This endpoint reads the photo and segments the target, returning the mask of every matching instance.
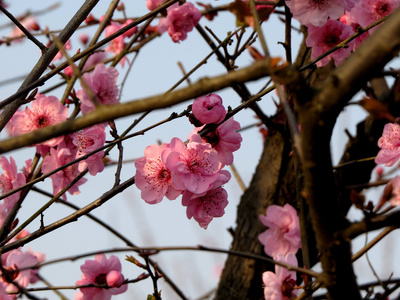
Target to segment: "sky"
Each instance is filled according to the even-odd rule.
[[[235,226],[236,209],[242,192],[235,180],[231,180],[226,186],[229,204],[223,217],[214,219],[207,230],[202,229],[194,220],[187,220],[186,212],[179,199],[172,201],[165,199],[157,205],[146,204],[140,197],[140,191],[135,187],[131,187],[94,211],[94,215],[109,223],[139,246],[191,246],[202,245],[228,249],[231,242],[231,236],[227,229]],[[144,47],[136,58],[128,57],[133,63],[132,70],[128,75],[121,97],[122,102],[164,93],[183,76],[177,62],[181,62],[187,72],[212,51],[194,30],[185,41],[175,45],[166,33]],[[218,280],[216,273],[223,266],[225,255],[208,253],[175,251],[160,253],[154,258],[190,299],[195,299],[216,287]],[[81,253],[125,246],[122,242],[86,217],[35,241],[29,245],[33,250],[44,252],[49,260],[77,255]],[[59,2],[59,7],[37,17],[41,27],[56,30],[62,29],[78,9],[80,1],[43,1],[12,0],[8,10],[17,17],[29,11],[36,12]],[[124,143],[124,159],[128,161],[143,156],[145,147],[159,142],[168,142],[175,136],[184,140],[194,127],[186,120],[181,118]],[[26,75],[40,56],[38,48],[28,41],[7,47],[0,45],[1,61],[0,83],[8,79]],[[235,152],[235,165],[244,181],[248,186],[261,152],[263,141],[257,127],[242,132],[243,141],[241,149]],[[68,195],[68,201],[81,207],[95,200],[114,183],[115,166],[110,166],[80,187],[81,194],[74,196]],[[334,163],[338,162],[347,139],[344,133],[346,128],[354,135],[356,123],[367,115],[357,107],[351,105],[340,117],[334,133],[332,145]],[[79,267],[85,260],[74,261],[43,267],[40,272],[55,285],[72,285],[82,276]],[[262,27],[272,56],[284,56],[283,47],[277,43],[284,40],[284,23],[274,14]],[[394,268],[387,268],[388,264],[398,265],[398,260],[388,262],[389,252],[397,253],[399,244],[387,239],[379,248],[373,249],[370,257],[374,259],[374,265],[382,278],[387,278]],[[228,32],[236,29],[235,18],[228,12],[221,12],[212,22],[202,18],[199,24],[209,27],[220,39],[224,39]],[[213,57],[190,77],[194,83],[201,78],[225,74],[225,68]],[[130,285],[127,292],[112,299],[142,299],[153,291],[150,279],[138,284]],[[140,130],[167,117],[173,112],[182,112],[191,102],[186,102],[168,109],[152,112],[136,129]],[[23,220],[45,203],[49,199],[42,195],[31,193],[24,204],[19,219]],[[71,213],[70,209],[60,203],[45,212],[45,223],[49,224]],[[136,18],[148,12],[144,1],[125,1],[126,15],[130,18]],[[240,102],[240,98],[232,90],[226,89],[218,92],[226,106],[236,107]],[[24,161],[34,155],[34,148],[26,148],[7,154],[16,158],[18,167],[22,168]],[[372,280],[371,272],[363,258],[355,267],[360,281]],[[0,100],[8,97],[18,89],[21,80],[6,84],[0,84]],[[272,114],[276,111],[272,99],[278,98],[272,92],[258,103],[267,114]],[[124,277],[135,279],[143,271],[122,260]],[[234,117],[244,127],[256,122],[254,114],[247,110]],[[85,27],[73,36],[71,55],[81,46],[77,39],[78,34],[85,32],[92,36],[95,27]],[[126,180],[135,174],[133,162],[127,162],[123,167],[122,180]],[[97,18],[103,15],[110,1],[100,1],[92,14]],[[138,115],[117,120],[117,128],[121,133]],[[12,29],[2,24],[9,24],[3,14],[0,18],[0,35],[5,37]],[[177,298],[161,279],[160,287],[166,300]],[[247,53],[238,58],[237,65],[241,67],[251,64],[253,60]],[[266,79],[248,85],[251,92],[256,93],[266,83]],[[118,66],[120,84],[129,67]],[[51,192],[51,182],[47,180],[37,186]],[[294,54],[300,41],[300,35],[293,34]],[[354,249],[360,248],[366,239],[362,236],[354,245]],[[38,229],[39,221],[35,221],[27,228],[32,231]],[[60,98],[63,92],[61,88],[49,93]],[[59,82],[57,77],[46,84],[45,88]],[[222,1],[208,1],[217,6],[230,2]],[[65,295],[72,299],[75,291],[64,291]],[[49,292],[44,292],[38,297],[55,297]],[[115,161],[118,156],[115,150],[109,157]],[[123,18],[122,12],[115,12],[115,18]],[[123,260],[127,253],[115,254]],[[356,219],[361,217],[355,212],[350,217]],[[1,133],[0,138],[7,139],[7,133]],[[46,44],[46,38],[40,35],[40,40]],[[378,190],[369,197],[378,197]],[[254,46],[262,50],[257,41]]]

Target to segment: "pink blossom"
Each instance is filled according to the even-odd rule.
[[[307,47],[311,47],[311,58],[312,60],[318,57],[352,35],[354,31],[352,27],[344,24],[339,21],[330,19],[325,24],[323,27],[318,27],[311,25],[308,28],[308,36],[306,40]],[[317,62],[317,66],[320,67],[328,64],[331,58],[334,60],[336,66],[340,64],[346,58],[350,55],[351,51],[354,41],[349,42],[349,48],[341,48],[332,53],[321,60]]]
[[[11,135],[15,136],[31,132],[38,129],[57,124],[66,120],[68,116],[68,108],[62,105],[62,103],[54,96],[46,96],[42,94],[37,94],[36,99],[32,103],[30,108],[26,107],[24,111],[17,111],[11,119],[9,124],[11,131]],[[38,145],[45,145],[51,147],[58,145],[64,138],[61,136],[49,140]]]
[[[391,179],[387,185],[387,187],[390,183],[392,187],[392,196],[389,201],[392,206],[400,206],[400,176],[396,175],[393,179]]]
[[[164,0],[146,0],[146,6],[150,11],[151,9],[151,11],[155,9],[162,4]]]
[[[117,84],[117,78],[119,74],[117,70],[113,67],[107,67],[103,64],[97,64],[94,70],[91,74],[86,73],[82,76],[91,90],[96,97],[99,103],[106,105],[117,103],[119,102],[118,96],[119,90]],[[85,114],[95,109],[94,103],[92,101],[84,87],[82,86],[84,88],[76,92],[78,98],[81,100],[81,111]]]
[[[108,260],[104,254],[99,254],[95,256],[95,260],[86,260],[84,264],[81,267],[82,273],[82,279],[77,281],[75,285],[89,285],[87,284],[104,285],[112,288],[105,289],[107,288],[92,287],[80,288],[81,293],[79,299],[90,300],[94,299],[99,300],[110,300],[112,295],[117,295],[126,292],[128,285],[123,284],[124,278],[121,272],[121,264],[117,256],[111,255]]]
[[[275,265],[275,273],[268,271],[263,273],[262,279],[265,286],[264,289],[264,294],[265,300],[290,300],[296,298],[296,294],[293,289],[296,284],[296,271],[290,271],[283,267]],[[281,254],[277,257],[277,261],[284,262],[297,267],[298,263],[294,254],[288,253],[286,256]]]
[[[170,152],[169,144],[165,143],[161,145],[152,145],[145,148],[145,156],[135,160],[136,173],[135,178],[135,184],[141,191],[141,198],[150,204],[155,204],[161,202],[164,196],[171,200],[175,199],[183,192],[176,187],[172,180],[172,173],[166,166],[165,162],[167,156]]]
[[[223,123],[216,128],[216,130],[212,131],[202,138],[205,142],[209,143],[218,153],[218,160],[221,162],[222,166],[229,165],[233,164],[233,152],[237,151],[240,148],[242,140],[241,134],[237,132],[240,128],[240,124],[231,117]],[[197,127],[193,132],[189,134],[188,139],[192,139],[193,135],[200,131],[204,127]]]
[[[378,141],[378,145],[381,149],[375,159],[375,164],[384,164],[387,166],[393,166],[397,161],[400,157],[400,125],[396,123],[389,123],[384,126],[382,137]]]
[[[72,154],[70,149],[66,148],[65,143],[61,143],[56,149],[52,148],[50,150],[50,155],[46,156],[42,166],[42,170],[44,173],[48,173],[74,160],[75,156]],[[73,164],[50,176],[52,180],[53,190],[53,194],[55,195],[70,184],[81,172],[79,172],[77,164]],[[69,188],[68,192],[72,195],[80,194],[79,187],[88,180],[84,178],[80,178],[73,186]],[[66,200],[66,196],[64,193],[64,197]]]
[[[168,13],[166,18],[161,18],[159,21],[158,30],[161,34],[167,31],[170,36],[175,43],[179,43],[187,38],[187,33],[193,30],[193,29],[198,23],[201,17],[200,11],[190,2],[187,2],[180,6],[179,7],[178,3],[170,6],[167,10]]]
[[[129,38],[133,35],[137,33],[138,29],[137,26],[134,26],[134,27],[130,29],[124,33],[123,32],[123,36]],[[131,19],[127,19],[129,20],[126,20],[122,26],[123,27],[127,26],[135,21]]]
[[[216,94],[211,94],[203,96],[196,98],[192,105],[192,111],[197,120],[204,124],[215,123],[219,123],[223,121],[226,115],[226,110],[222,103],[222,98]]]
[[[177,138],[173,138],[170,143],[171,153],[169,153],[166,159],[166,166],[172,173],[172,179],[177,188],[183,190],[188,190],[193,193],[200,194],[208,191],[219,178],[219,173],[221,166],[217,153],[208,143],[203,143],[200,137],[197,139],[192,139],[186,146],[182,141]]]
[[[77,152],[75,158],[79,158],[103,146],[106,139],[106,135],[104,126],[100,125],[95,125],[72,134],[72,142],[76,147]],[[90,173],[93,177],[98,173],[103,171],[104,167],[103,159],[104,155],[104,151],[102,150],[92,155],[88,158],[84,160],[79,162],[78,167],[78,171],[83,172],[87,167]]]
[[[292,253],[296,254],[301,245],[300,230],[299,221],[296,210],[289,204],[285,204],[283,207],[276,205],[270,205],[267,209],[266,216],[262,215],[260,219],[263,224],[270,228],[258,236],[259,241],[264,245],[264,250],[266,254],[274,258],[281,254],[285,255],[288,253]]]
[[[90,38],[88,34],[86,33],[81,33],[78,38],[79,38],[79,40],[82,44],[86,46]]]
[[[1,259],[2,259],[3,268],[8,271],[10,271],[8,274],[11,281],[7,280],[7,278],[4,273],[0,277],[0,281],[2,281],[4,287],[7,292],[14,292],[18,291],[17,287],[10,282],[14,281],[20,285],[21,287],[26,288],[30,282],[31,277],[32,275],[33,269],[25,269],[25,268],[34,266],[39,262],[36,256],[28,252],[24,252],[18,249],[16,249],[2,255]],[[19,269],[24,269],[24,270],[12,272],[11,271]]]
[[[182,204],[187,207],[187,215],[188,219],[194,218],[199,224],[201,228],[207,229],[208,225],[212,221],[214,217],[221,217],[225,214],[224,208],[228,205],[227,194],[226,190],[221,187],[220,187],[207,191],[204,195],[200,196],[187,192],[184,193],[182,199]]]
[[[363,28],[371,24],[392,13],[400,4],[400,0],[360,0],[351,11],[351,15],[356,19],[358,24],[360,24]],[[370,30],[372,33],[376,27]]]
[[[16,163],[13,157],[11,157],[9,162],[6,157],[2,156],[0,159],[0,165],[4,173],[0,175],[0,189],[1,195],[23,185],[26,183],[26,179],[23,173],[18,172]],[[8,212],[10,211],[18,200],[21,192],[18,192],[5,198],[4,201],[5,206],[2,208]]]
[[[312,25],[320,27],[324,25],[328,18],[333,19],[338,19],[344,12],[344,2],[341,0],[331,0],[327,1],[313,0],[285,0],[286,5],[287,5],[292,13],[294,18],[300,22],[303,25],[307,26]]]

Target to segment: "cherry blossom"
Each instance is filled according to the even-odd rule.
[[[30,282],[32,274],[33,275],[37,273],[32,273],[34,269],[27,268],[37,265],[38,261],[37,257],[31,253],[23,251],[19,249],[16,249],[4,254],[1,256],[3,267],[5,270],[9,271],[8,276],[3,273],[0,277],[0,281],[2,281],[4,289],[8,292],[17,292],[18,290],[16,286],[12,284],[12,281],[18,283],[21,287],[26,288]],[[12,272],[13,270],[17,270],[19,269],[24,269],[24,270]]]
[[[68,108],[62,105],[58,98],[54,96],[46,96],[42,94],[37,94],[36,99],[32,103],[30,108],[26,107],[24,111],[17,111],[11,119],[8,125],[12,136],[15,136],[23,134],[62,122],[66,120],[68,116]],[[53,147],[59,144],[64,138],[61,136],[49,140],[38,145],[43,145]]]
[[[165,143],[161,145],[152,145],[145,148],[145,156],[135,160],[136,173],[135,178],[135,184],[141,191],[141,198],[150,204],[155,204],[161,202],[164,196],[171,200],[175,199],[183,192],[176,187],[172,180],[171,171],[166,167],[165,162],[167,156],[170,152],[169,144]]]
[[[187,215],[188,219],[194,218],[199,224],[201,228],[207,229],[208,225],[212,221],[214,217],[222,217],[225,213],[224,208],[228,205],[227,194],[226,190],[221,187],[217,187],[217,188],[207,191],[204,195],[200,196],[189,192],[184,192],[182,199],[182,204],[187,207]]]
[[[129,37],[136,33],[137,32],[137,28],[136,26],[134,27],[123,34],[113,39],[110,43],[108,47],[106,47],[105,51],[110,52],[116,55],[120,54],[123,50],[125,46],[125,37]],[[128,20],[123,24],[122,24],[112,21],[111,20],[110,25],[107,26],[105,30],[105,36],[107,37],[111,35],[121,29],[125,26],[128,25],[134,21],[132,20]],[[124,56],[120,61],[121,66],[124,66],[125,62],[128,59]]]
[[[400,206],[400,176],[396,175],[393,179],[390,180],[387,186],[391,185],[391,197],[389,201],[392,206]]]
[[[354,31],[352,27],[344,24],[339,21],[329,19],[323,27],[317,27],[309,24],[308,31],[308,36],[306,40],[307,47],[311,47],[311,58],[312,60],[318,57],[352,35]],[[331,58],[334,60],[336,66],[340,64],[346,58],[350,55],[351,51],[354,41],[351,41],[348,48],[341,48],[330,54],[317,62],[317,66],[320,67],[328,64]]]
[[[44,173],[48,173],[74,160],[75,156],[72,154],[70,149],[66,147],[64,142],[58,146],[57,149],[51,148],[50,151],[50,155],[46,156],[42,166],[42,170]],[[55,195],[70,184],[81,172],[79,172],[77,163],[67,167],[50,176],[52,180],[53,190],[53,194]],[[73,186],[69,188],[68,192],[72,195],[80,194],[79,187],[88,180],[84,178],[80,178]],[[64,193],[64,197],[66,200],[66,196]]]
[[[400,4],[400,0],[360,0],[351,11],[351,15],[356,19],[358,24],[360,24],[363,28],[377,21],[393,12]],[[372,32],[377,28],[375,27],[370,30]]]
[[[218,153],[218,160],[221,162],[222,166],[229,165],[233,164],[233,152],[237,151],[240,148],[242,140],[241,134],[237,132],[240,128],[240,124],[231,117],[219,126],[213,131],[209,133],[202,138],[205,142],[209,143]],[[193,135],[200,131],[204,127],[197,127],[193,132],[189,134],[188,139],[192,139]]]
[[[186,2],[182,6],[177,3],[170,6],[167,10],[168,13],[166,18],[161,18],[159,21],[158,30],[161,34],[167,31],[170,36],[175,43],[179,43],[187,38],[187,33],[193,30],[193,29],[198,23],[201,17],[200,11],[190,2]]]
[[[104,126],[100,125],[95,125],[90,127],[74,133],[72,135],[72,142],[76,147],[76,154],[75,158],[81,157],[103,146],[106,139],[106,135]],[[78,171],[83,172],[87,167],[90,174],[94,176],[98,173],[104,171],[104,162],[103,164],[104,151],[102,150],[92,155],[88,158],[84,160],[79,162],[78,167]]]
[[[18,172],[16,163],[13,157],[10,157],[10,162],[6,157],[2,156],[0,159],[0,165],[4,173],[0,175],[0,190],[1,194],[6,193],[16,188],[25,184],[26,183],[26,179],[23,173]],[[21,192],[17,192],[9,196],[4,199],[4,205],[3,210],[9,212],[18,200]]]
[[[264,285],[264,294],[265,300],[291,300],[296,298],[296,293],[293,289],[296,285],[296,271],[290,271],[283,267],[275,265],[275,273],[268,271],[263,273],[262,278]],[[293,253],[289,253],[285,255],[280,254],[276,259],[278,261],[287,263],[296,267],[298,264],[296,257]]]
[[[347,12],[342,16],[341,16],[339,20],[344,24],[346,25],[350,25],[353,29],[354,32],[357,32],[358,28],[362,28],[361,27],[357,22],[355,18],[348,12]],[[352,50],[354,50],[366,40],[369,36],[369,31],[367,31],[355,38],[354,42],[354,46]]]
[[[222,98],[216,94],[210,94],[208,95],[202,96],[194,100],[192,107],[192,111],[197,120],[204,124],[215,123],[219,123],[223,121],[226,115],[226,110],[222,103]]]
[[[303,25],[307,26],[311,25],[319,27],[323,26],[328,19],[337,19],[344,14],[344,2],[341,0],[331,0],[327,1],[311,0],[285,0],[286,5],[287,5],[292,13],[294,18],[299,21]]]
[[[266,215],[260,216],[260,221],[266,226],[270,228],[258,236],[258,240],[264,245],[264,250],[266,254],[274,258],[281,254],[294,253],[295,255],[300,247],[301,249],[300,227],[297,212],[290,204],[286,204],[282,207],[277,205],[271,205],[267,208]]]
[[[112,295],[117,295],[126,292],[128,285],[123,284],[124,278],[121,272],[122,267],[120,261],[116,256],[112,255],[107,259],[104,254],[97,254],[94,260],[86,260],[84,264],[81,266],[82,278],[76,282],[76,285],[86,285],[90,284],[103,285],[110,287],[110,288],[91,287],[81,288],[74,299],[93,300],[91,299],[102,300],[110,300]]]
[[[3,300],[12,300],[16,298],[16,296],[12,296],[8,294],[5,288],[5,285],[3,281],[0,281],[0,299]]]
[[[375,164],[384,164],[387,166],[393,166],[397,162],[400,157],[400,125],[396,123],[389,123],[384,126],[382,137],[380,137],[378,141],[378,145],[381,149],[375,159]]]
[[[119,90],[117,84],[117,78],[119,74],[117,70],[113,67],[107,67],[103,64],[97,64],[94,70],[91,74],[85,73],[83,77],[85,81],[93,93],[96,97],[99,103],[106,105],[111,104],[118,103],[119,100],[118,97]],[[81,111],[85,114],[93,110],[94,110],[95,106],[84,87],[76,93],[77,97],[81,100]]]
[[[166,166],[172,173],[172,179],[177,188],[183,190],[188,190],[193,193],[198,194],[204,193],[210,189],[215,181],[218,180],[221,164],[218,160],[217,152],[207,143],[203,143],[199,135],[197,138],[192,138],[186,147],[184,143],[178,138],[173,138],[170,143],[171,153],[169,153],[166,159]]]

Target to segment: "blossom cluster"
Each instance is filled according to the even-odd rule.
[[[136,173],[135,177],[136,185],[141,191],[141,198],[151,205],[161,202],[165,195],[171,201],[182,195],[182,203],[187,209],[187,217],[195,219],[201,227],[206,229],[214,217],[221,217],[224,213],[224,208],[228,205],[227,192],[222,187],[231,177],[229,171],[223,170],[224,166],[232,164],[233,160],[233,152],[239,149],[242,138],[237,131],[241,126],[231,117],[211,132],[202,137],[198,133],[204,125],[196,128],[190,133],[187,144],[175,136],[170,142],[146,147],[145,156],[135,160]],[[210,94],[196,99],[192,106],[192,111],[197,124],[203,124],[220,123],[225,119],[226,111],[222,104],[222,100],[217,94]]]
[[[389,123],[384,126],[384,129],[382,135],[378,141],[378,146],[381,148],[377,155],[375,159],[375,164],[384,164],[389,167],[394,166],[400,158],[400,124],[396,123]],[[400,206],[400,176],[396,175],[394,178],[389,181],[385,189],[383,198],[385,202],[387,199],[392,206]],[[383,170],[380,171],[380,176],[382,176]],[[388,198],[386,194],[390,195]]]
[[[54,138],[36,145],[37,152],[44,158],[41,172],[48,173],[88,154],[104,145],[106,137],[105,128],[106,124],[102,124],[92,126],[71,134]],[[68,117],[68,107],[63,105],[57,97],[37,94],[30,107],[26,107],[25,110],[17,111],[8,124],[8,128],[11,135],[15,136],[29,132],[65,121]],[[82,89],[77,91],[76,95],[80,102],[81,111],[85,114],[95,109],[95,103],[106,105],[119,102],[118,95],[119,91],[116,83],[118,75],[118,71],[112,67],[107,67],[103,64],[97,64],[93,72],[84,74],[85,85],[82,83]],[[69,185],[87,168],[92,177],[103,170],[104,168],[103,158],[105,152],[102,150],[91,155],[77,163],[71,165],[50,176],[52,180],[54,196]],[[74,195],[79,193],[79,186],[88,180],[82,177],[67,190],[70,194]],[[17,193],[12,197],[17,197]]]
[[[273,258],[274,260],[287,263],[291,265],[297,266],[296,254],[301,247],[300,228],[297,212],[290,204],[285,204],[283,207],[274,205],[268,207],[265,215],[260,216],[261,222],[269,228],[266,231],[259,235],[258,239],[263,244],[265,253]],[[294,288],[296,284],[296,273],[276,265],[275,268],[275,273],[268,271],[263,273],[263,281],[265,285],[264,292],[265,300],[281,299],[284,300],[292,299],[295,294]]]
[[[357,28],[368,26],[393,12],[400,4],[400,0],[340,0],[326,1],[304,0],[285,0],[286,5],[290,8],[294,18],[304,25],[308,27],[308,36],[306,42],[307,46],[311,48],[311,60],[315,59],[338,44],[351,36],[357,32]],[[359,44],[368,37],[369,33],[367,32],[359,36],[354,40],[349,43],[347,48],[343,47],[327,56],[317,62],[317,66],[323,66],[329,63],[331,57],[334,61],[335,65],[339,65]]]

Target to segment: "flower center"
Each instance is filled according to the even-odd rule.
[[[95,280],[94,280],[96,284],[100,285],[104,285],[107,284],[106,277],[107,274],[98,274],[100,275],[96,276]]]

